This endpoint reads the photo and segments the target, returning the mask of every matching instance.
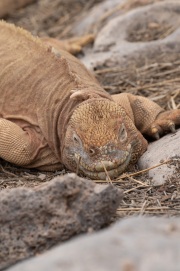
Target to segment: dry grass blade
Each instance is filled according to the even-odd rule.
[[[81,157],[79,155],[78,160],[76,171],[77,176],[79,172],[80,160],[81,162]]]
[[[124,194],[126,194],[133,191],[138,189],[145,186],[143,185],[145,184],[141,185],[140,185],[136,187],[134,187],[128,190],[124,191]],[[146,184],[146,186],[147,186],[147,185]]]
[[[123,211],[124,211],[128,209],[130,211],[139,211],[143,208],[142,207],[140,208],[119,208],[116,210],[120,212]],[[166,210],[170,208],[166,206],[164,207],[148,207],[144,209],[149,210],[161,210],[159,209]]]
[[[134,176],[144,173],[145,173],[150,170],[158,167],[164,164],[168,164],[168,163],[172,162],[173,159],[169,160],[167,160],[154,166],[148,168],[140,171],[134,172],[136,173],[128,174],[124,174],[124,175],[119,178],[122,179],[129,177]]]
[[[140,210],[140,215],[142,215],[145,209],[147,202],[147,200],[145,200]]]
[[[108,67],[104,67],[100,68],[95,71],[97,78],[110,94],[113,94],[125,92],[135,94],[141,95],[147,97],[156,102],[165,109],[174,109],[171,107],[175,105],[169,102],[172,96],[178,109],[180,102],[180,61],[166,61],[166,58],[164,58],[164,62],[154,63],[147,64],[141,67],[137,67],[133,64],[127,68],[122,69],[118,66]]]
[[[131,177],[126,177],[136,183],[140,184],[142,186],[147,186],[145,187],[150,186],[144,182],[142,182],[139,180],[137,180],[130,176]]]
[[[8,176],[16,177],[17,179],[17,175],[4,169],[2,165],[0,165],[0,167],[3,173],[4,172],[6,174],[10,175]]]
[[[101,160],[101,163],[103,167],[107,177],[107,179],[109,182],[109,184],[110,182],[112,186],[112,181],[109,175],[105,166],[103,162]]]

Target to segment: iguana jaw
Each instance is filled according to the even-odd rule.
[[[131,155],[132,151],[131,150],[131,146],[129,145],[128,151],[124,152],[124,158],[120,159],[117,160],[113,162],[109,161],[98,161],[95,163],[91,165],[89,163],[88,165],[76,154],[75,153],[75,158],[79,172],[88,177],[92,179],[100,179],[104,180],[108,178],[109,177],[113,179],[117,177],[122,173],[123,173],[129,164],[131,159]]]

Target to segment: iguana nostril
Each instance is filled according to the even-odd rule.
[[[92,148],[90,148],[89,151],[89,155],[91,156],[95,155],[95,150]]]
[[[90,156],[94,156],[94,155],[98,154],[98,149],[94,147],[90,147],[88,151],[88,152]]]

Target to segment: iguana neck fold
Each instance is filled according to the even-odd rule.
[[[52,146],[56,146],[56,150],[55,148],[54,151],[58,158],[61,160],[62,152],[63,154],[64,143],[66,132],[69,122],[70,119],[74,112],[78,107],[82,105],[90,102],[94,100],[103,100],[105,99],[112,100],[110,95],[108,94],[102,89],[102,91],[98,90],[96,91],[90,88],[89,89],[84,87],[86,86],[79,88],[78,91],[81,90],[83,94],[84,89],[85,90],[90,94],[95,96],[95,98],[90,98],[87,96],[83,96],[82,94],[82,100],[79,96],[78,99],[74,98],[70,99],[68,98],[63,102],[64,106],[60,108],[57,108],[57,112],[54,112],[54,115],[58,117],[57,118],[53,118],[53,125],[55,133],[52,134],[56,135],[58,136],[54,137]],[[61,127],[60,129],[58,128]],[[49,130],[50,132],[50,127]]]

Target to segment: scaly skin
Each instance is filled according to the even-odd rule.
[[[29,33],[4,22],[0,22],[0,141],[0,157],[12,163],[27,168],[36,168],[40,170],[60,170],[64,165],[71,170],[82,174],[92,179],[106,179],[106,171],[111,178],[117,177],[126,169],[129,164],[135,163],[147,147],[147,142],[141,134],[145,134],[157,138],[165,132],[175,131],[175,124],[180,125],[180,110],[171,110],[166,112],[156,104],[146,98],[129,94],[110,95],[104,91],[90,72],[73,56],[59,48],[60,44],[57,41],[55,51],[53,42],[49,47],[50,39],[48,45],[37,38],[32,37]],[[70,51],[71,47],[69,42],[68,47]],[[77,43],[84,45],[84,39],[81,43]]]
[[[81,104],[74,112],[70,120],[66,134],[64,146],[63,157],[64,164],[73,171],[79,170],[84,175],[94,179],[106,179],[107,175],[104,166],[110,178],[115,178],[125,171],[129,164],[134,164],[147,148],[147,142],[139,131],[141,131],[145,134],[157,138],[165,132],[175,132],[175,124],[180,124],[180,110],[171,110],[166,112],[156,104],[145,98],[136,96],[129,94],[120,94],[116,95],[112,95],[114,101],[110,101],[103,99],[91,99]],[[139,125],[139,130],[135,127]],[[125,111],[125,105],[127,111]]]
[[[79,171],[92,179],[106,179],[106,174],[104,168],[105,167],[110,177],[114,178],[120,175],[130,163],[136,162],[137,158],[144,152],[147,146],[147,142],[136,128],[131,120],[123,108],[113,101],[109,101],[105,99],[90,99],[90,100],[81,104],[74,112],[70,120],[66,134],[63,155],[63,161],[67,167],[74,171],[79,167]]]

